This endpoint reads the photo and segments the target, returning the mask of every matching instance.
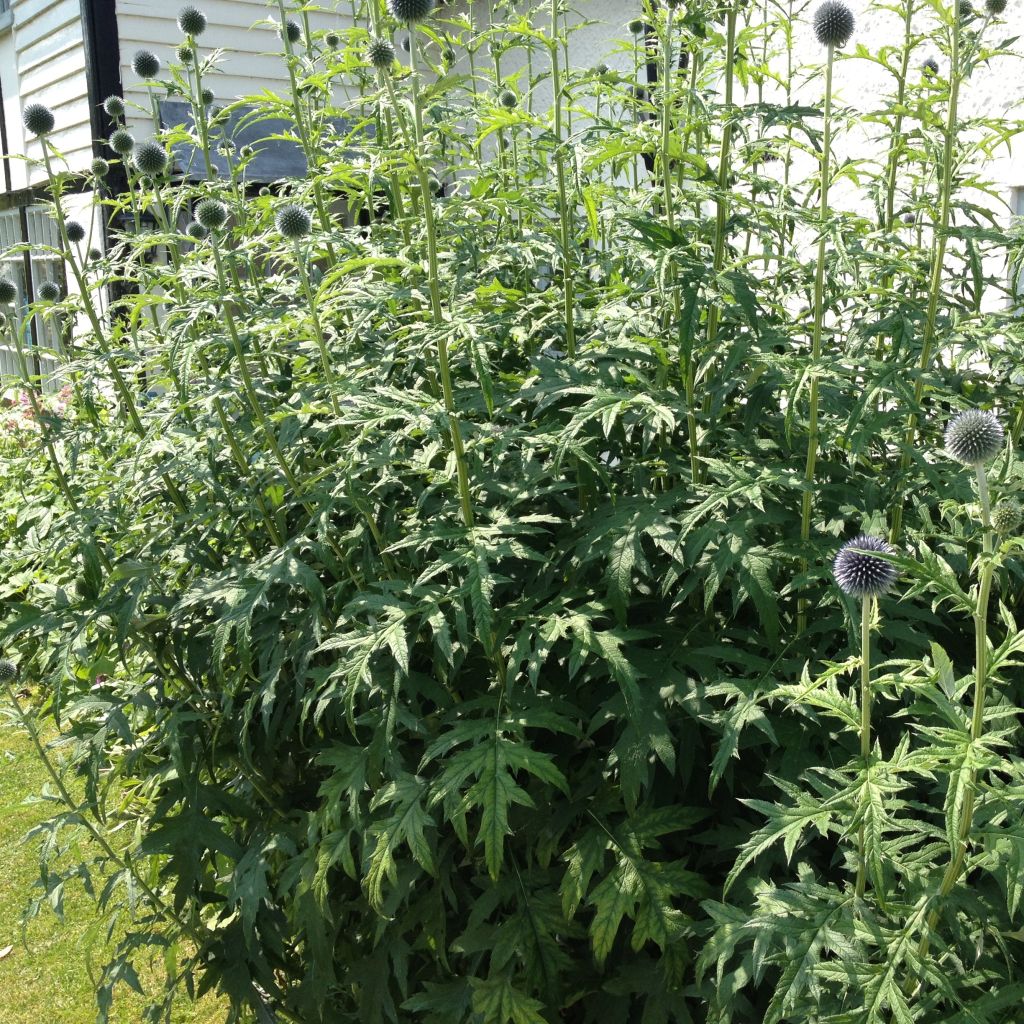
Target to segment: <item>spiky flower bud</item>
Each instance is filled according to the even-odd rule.
[[[998,533],[1004,535],[1014,533],[1024,520],[1024,511],[1018,501],[1010,498],[999,501],[992,512],[991,518],[992,528]]]
[[[957,415],[948,425],[945,432],[945,449],[952,458],[965,465],[972,466],[982,465],[996,456],[1002,448],[1004,440],[1004,430],[997,417],[991,411],[976,409],[969,409]]]
[[[134,147],[135,143],[134,137],[124,128],[117,128],[111,135],[108,141],[112,150],[123,157],[129,154]]]
[[[209,233],[207,228],[197,221],[193,221],[186,227],[186,234],[195,241],[201,241],[208,237]]]
[[[239,150],[239,156],[243,159],[249,159],[255,155],[255,150],[253,146],[248,144],[242,146]]]
[[[878,552],[891,555],[897,554],[895,549],[884,540],[862,533],[841,547],[833,563],[834,575],[841,590],[850,596],[863,598],[881,595],[890,589],[898,577],[898,570],[892,563],[870,552]]]
[[[8,683],[13,681],[17,678],[18,672],[17,668],[14,663],[7,659],[0,659],[0,682],[4,683]]]
[[[93,247],[89,249],[88,255],[88,259],[93,262],[101,260],[103,255],[102,251],[99,248]]]
[[[850,9],[840,0],[825,0],[815,13],[813,20],[814,33],[820,45],[841,48],[848,40],[854,31],[854,17]]]
[[[205,228],[211,231],[219,229],[226,223],[229,213],[227,206],[221,201],[211,197],[201,200],[195,208],[195,218]]]
[[[160,143],[151,140],[142,143],[136,147],[133,156],[133,162],[138,171],[142,174],[155,177],[162,174],[166,171],[169,160],[166,150]]]
[[[44,105],[39,103],[31,103],[24,108],[23,115],[23,124],[27,131],[36,136],[42,136],[51,132],[56,124],[52,111]]]
[[[73,243],[81,242],[85,238],[86,232],[82,224],[73,220],[67,220],[65,223],[65,230],[68,240]]]
[[[645,27],[644,20],[637,18],[629,21],[627,25],[627,30],[633,35],[638,35],[644,32]]]
[[[988,12],[994,15],[1002,14],[1005,10],[1007,5],[1007,0],[986,0],[986,8]]]
[[[336,50],[340,44],[340,37],[336,32],[330,31],[324,35],[324,41],[328,48],[332,50]]]
[[[125,105],[123,100],[120,96],[114,95],[109,95],[103,102],[103,107],[108,116],[115,118],[122,117],[125,113]]]
[[[205,14],[194,6],[188,5],[180,10],[177,19],[179,30],[185,35],[193,38],[202,34],[207,26],[207,19]]]
[[[958,16],[961,21],[965,21],[974,16],[975,12],[971,0],[957,0],[957,10]]]
[[[939,66],[937,60],[933,57],[929,57],[923,62],[922,69],[924,76],[929,78],[938,74],[939,70]]]
[[[516,94],[511,89],[503,89],[500,93],[498,99],[499,105],[508,110],[514,109],[518,103]]]
[[[391,42],[383,38],[372,38],[369,43],[366,52],[366,59],[374,68],[384,71],[389,70],[395,61],[395,51]]]
[[[302,29],[298,22],[288,18],[284,24],[283,30],[279,28],[277,33],[283,38],[285,35],[290,43],[298,43],[302,36]]]
[[[204,106],[209,106],[214,102],[215,94],[213,90],[205,86],[201,91],[200,96],[201,101]]]
[[[408,24],[422,21],[429,17],[434,7],[434,0],[387,0],[387,6],[391,15],[400,22]]]
[[[134,56],[132,62],[133,71],[140,77],[144,79],[153,79],[159,74],[161,66],[159,58],[153,53],[147,50],[138,50]]]
[[[15,302],[17,295],[17,289],[13,282],[6,278],[0,276],[0,305],[10,305]]]
[[[297,204],[287,204],[278,211],[275,220],[277,229],[284,238],[291,240],[296,240],[309,234],[312,226],[312,220],[308,211]]]
[[[594,68],[595,75],[602,76],[609,74],[610,69],[606,62],[599,62]]]
[[[61,292],[59,287],[56,282],[50,281],[44,281],[37,287],[37,296],[39,300],[47,302],[55,302],[59,300],[61,296]]]
[[[186,65],[191,65],[194,60],[194,52],[190,43],[182,43],[177,46],[176,55],[179,62]]]

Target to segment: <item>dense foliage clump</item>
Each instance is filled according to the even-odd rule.
[[[76,177],[56,152],[51,111],[26,107],[25,127],[39,136],[67,286],[48,281],[29,309],[0,287],[18,423],[3,432],[3,693],[30,730],[29,692],[62,735],[50,756],[62,809],[48,823],[38,908],[80,882],[127,928],[97,992],[103,1019],[118,988],[165,968],[148,1020],[169,1021],[174,998],[217,987],[231,1003],[231,1020],[443,1024],[1013,1021],[1023,993],[1020,650],[1021,326],[1008,304],[1021,246],[985,178],[985,156],[1018,126],[958,112],[973,71],[1005,58],[998,20],[935,5],[911,8],[882,56],[857,47],[850,10],[829,0],[821,17],[793,6],[645,4],[597,72],[565,60],[576,23],[557,3],[476,5],[360,0],[330,30],[280,0],[274,24],[291,91],[210,107],[219,55],[199,49],[205,14],[182,10],[184,40],[150,84],[190,98],[191,120],[137,145],[140,122],[117,96],[104,105],[116,125],[88,180],[111,245],[84,260],[65,215]],[[237,146],[230,127],[287,121],[307,176],[262,182],[259,141]],[[833,88],[836,62],[869,60],[886,68],[893,91],[861,114]],[[45,377],[30,341],[33,316],[64,327],[56,372]],[[810,74],[797,74],[792,25],[801,18],[823,39]],[[847,160],[846,129],[858,118],[878,137],[874,155]]]

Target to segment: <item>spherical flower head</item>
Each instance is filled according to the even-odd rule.
[[[642,19],[637,18],[629,21],[627,25],[627,30],[633,35],[638,35],[644,32],[645,25]]]
[[[195,208],[195,216],[198,223],[208,230],[212,231],[223,227],[227,220],[229,212],[227,206],[222,202],[214,198],[207,198],[200,201]]]
[[[992,512],[991,519],[992,527],[998,534],[1007,535],[1016,532],[1024,519],[1024,511],[1018,501],[1010,498],[999,501]]]
[[[125,128],[119,128],[113,132],[108,141],[112,150],[122,156],[126,156],[133,150],[135,143],[134,137]]]
[[[194,6],[188,5],[180,10],[177,19],[179,30],[185,35],[193,38],[202,34],[207,26],[207,19],[205,14]]]
[[[0,659],[0,682],[5,683],[9,683],[15,680],[18,674],[17,668],[14,663],[7,659]]]
[[[1004,441],[1004,431],[1002,425],[993,413],[987,410],[971,409],[958,414],[948,425],[945,432],[945,449],[952,458],[966,466],[978,466],[988,462],[1001,451]]]
[[[14,303],[17,297],[17,289],[13,282],[6,278],[0,278],[0,305],[10,305]]]
[[[120,96],[114,95],[109,95],[103,102],[103,107],[108,116],[115,118],[122,117],[125,113],[125,105],[123,100]]]
[[[378,70],[386,71],[391,68],[395,60],[395,49],[389,40],[381,38],[372,38],[367,46],[366,57],[368,63]]]
[[[49,134],[55,126],[55,119],[51,110],[43,104],[37,103],[31,103],[24,108],[23,115],[23,124],[27,131],[36,136],[43,136]]]
[[[825,0],[815,13],[813,21],[814,32],[820,45],[839,48],[845,45],[854,31],[854,17],[851,10],[840,0]]]
[[[925,76],[929,78],[938,74],[939,70],[939,66],[937,60],[933,57],[929,57],[923,62],[922,71]]]
[[[55,302],[59,300],[61,294],[59,286],[54,281],[43,281],[38,287],[37,292],[37,296],[41,301],[50,302]]]
[[[65,222],[65,231],[70,242],[75,243],[81,242],[85,238],[86,232],[82,224],[73,220],[69,220]]]
[[[277,229],[284,238],[291,240],[297,240],[309,234],[312,226],[312,218],[307,210],[296,204],[287,204],[278,211],[275,220]]]
[[[971,0],[957,0],[957,13],[961,21],[966,21],[974,15],[975,11]]]
[[[207,228],[197,221],[193,221],[186,227],[186,234],[195,241],[202,241],[208,237],[209,233]]]
[[[212,89],[205,87],[201,91],[200,98],[203,105],[208,106],[214,102],[215,94]]]
[[[850,596],[862,598],[879,596],[890,589],[898,578],[898,571],[895,565],[871,552],[878,552],[891,555],[897,554],[895,549],[885,541],[870,535],[862,534],[844,544],[840,549],[833,563],[834,575],[841,590]]]
[[[288,18],[284,25],[283,31],[279,29],[279,35],[286,36],[288,41],[293,44],[299,42],[302,36],[302,29],[298,22]]]
[[[239,149],[239,156],[243,159],[251,159],[255,154],[254,146],[246,144]]]
[[[609,74],[610,69],[606,62],[599,62],[594,68],[595,75],[602,76]]]
[[[146,79],[153,79],[159,74],[161,66],[159,58],[153,53],[147,50],[139,50],[134,56],[132,62],[133,71],[141,78]]]
[[[340,37],[336,32],[330,31],[324,35],[324,41],[327,47],[332,50],[336,50],[340,44]]]
[[[508,110],[514,109],[518,102],[516,94],[511,89],[503,89],[500,93],[498,99],[499,105]]]
[[[99,248],[93,247],[89,249],[88,255],[88,259],[93,262],[96,262],[102,259],[103,255],[102,251]]]
[[[1005,10],[1007,5],[1007,0],[986,0],[986,8],[988,12],[994,15],[1002,14]]]
[[[434,0],[387,0],[387,7],[390,13],[397,21],[408,24],[419,22],[428,18],[434,9]]]
[[[166,171],[169,160],[165,148],[159,143],[151,140],[142,143],[135,149],[132,160],[137,170],[142,174],[155,177],[162,174]]]

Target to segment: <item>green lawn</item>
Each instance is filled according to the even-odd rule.
[[[47,909],[29,924],[23,939],[20,920],[38,874],[36,844],[21,841],[29,829],[46,816],[50,805],[24,802],[42,791],[46,778],[45,770],[38,760],[27,735],[0,720],[0,939],[0,950],[14,946],[0,961],[0,1021],[4,1024],[95,1024],[97,1010],[89,971],[97,972],[104,961],[102,931],[95,924],[94,906],[89,897],[69,886],[65,900],[65,919],[63,924]],[[192,1009],[184,1004],[174,1017],[175,1024],[217,1024],[224,1020],[224,1012],[215,999],[207,999]],[[139,1024],[141,1000],[121,985],[111,1020],[117,1024]]]

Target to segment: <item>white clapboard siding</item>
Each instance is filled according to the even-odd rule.
[[[217,49],[224,51],[216,69],[204,81],[221,103],[267,90],[284,94],[288,88],[288,72],[280,55],[281,41],[274,29],[266,25],[253,27],[262,20],[277,16],[277,5],[251,0],[206,0],[198,5],[209,19],[207,29],[198,40],[201,56]],[[151,49],[165,65],[175,59],[176,48],[183,38],[176,24],[179,3],[153,0],[117,0],[116,7],[120,40],[121,74],[126,102],[150,110],[151,101],[148,90],[131,68],[132,58],[139,49]],[[350,23],[350,15],[325,10],[310,13],[312,30],[342,29]],[[145,137],[151,129],[151,122],[143,113],[131,118],[131,125],[139,137]],[[346,1],[340,10],[351,9]]]
[[[65,156],[71,169],[80,170],[87,166],[92,154],[92,142],[80,0],[17,0],[12,6],[13,20],[12,29],[18,81],[19,111],[32,102],[43,103],[53,111],[57,125],[50,141]],[[26,137],[19,117],[8,119],[9,144],[13,152],[20,152],[39,160],[41,153],[38,141]],[[15,189],[44,180],[46,174],[41,167],[30,168],[19,162],[12,162],[12,184]]]

